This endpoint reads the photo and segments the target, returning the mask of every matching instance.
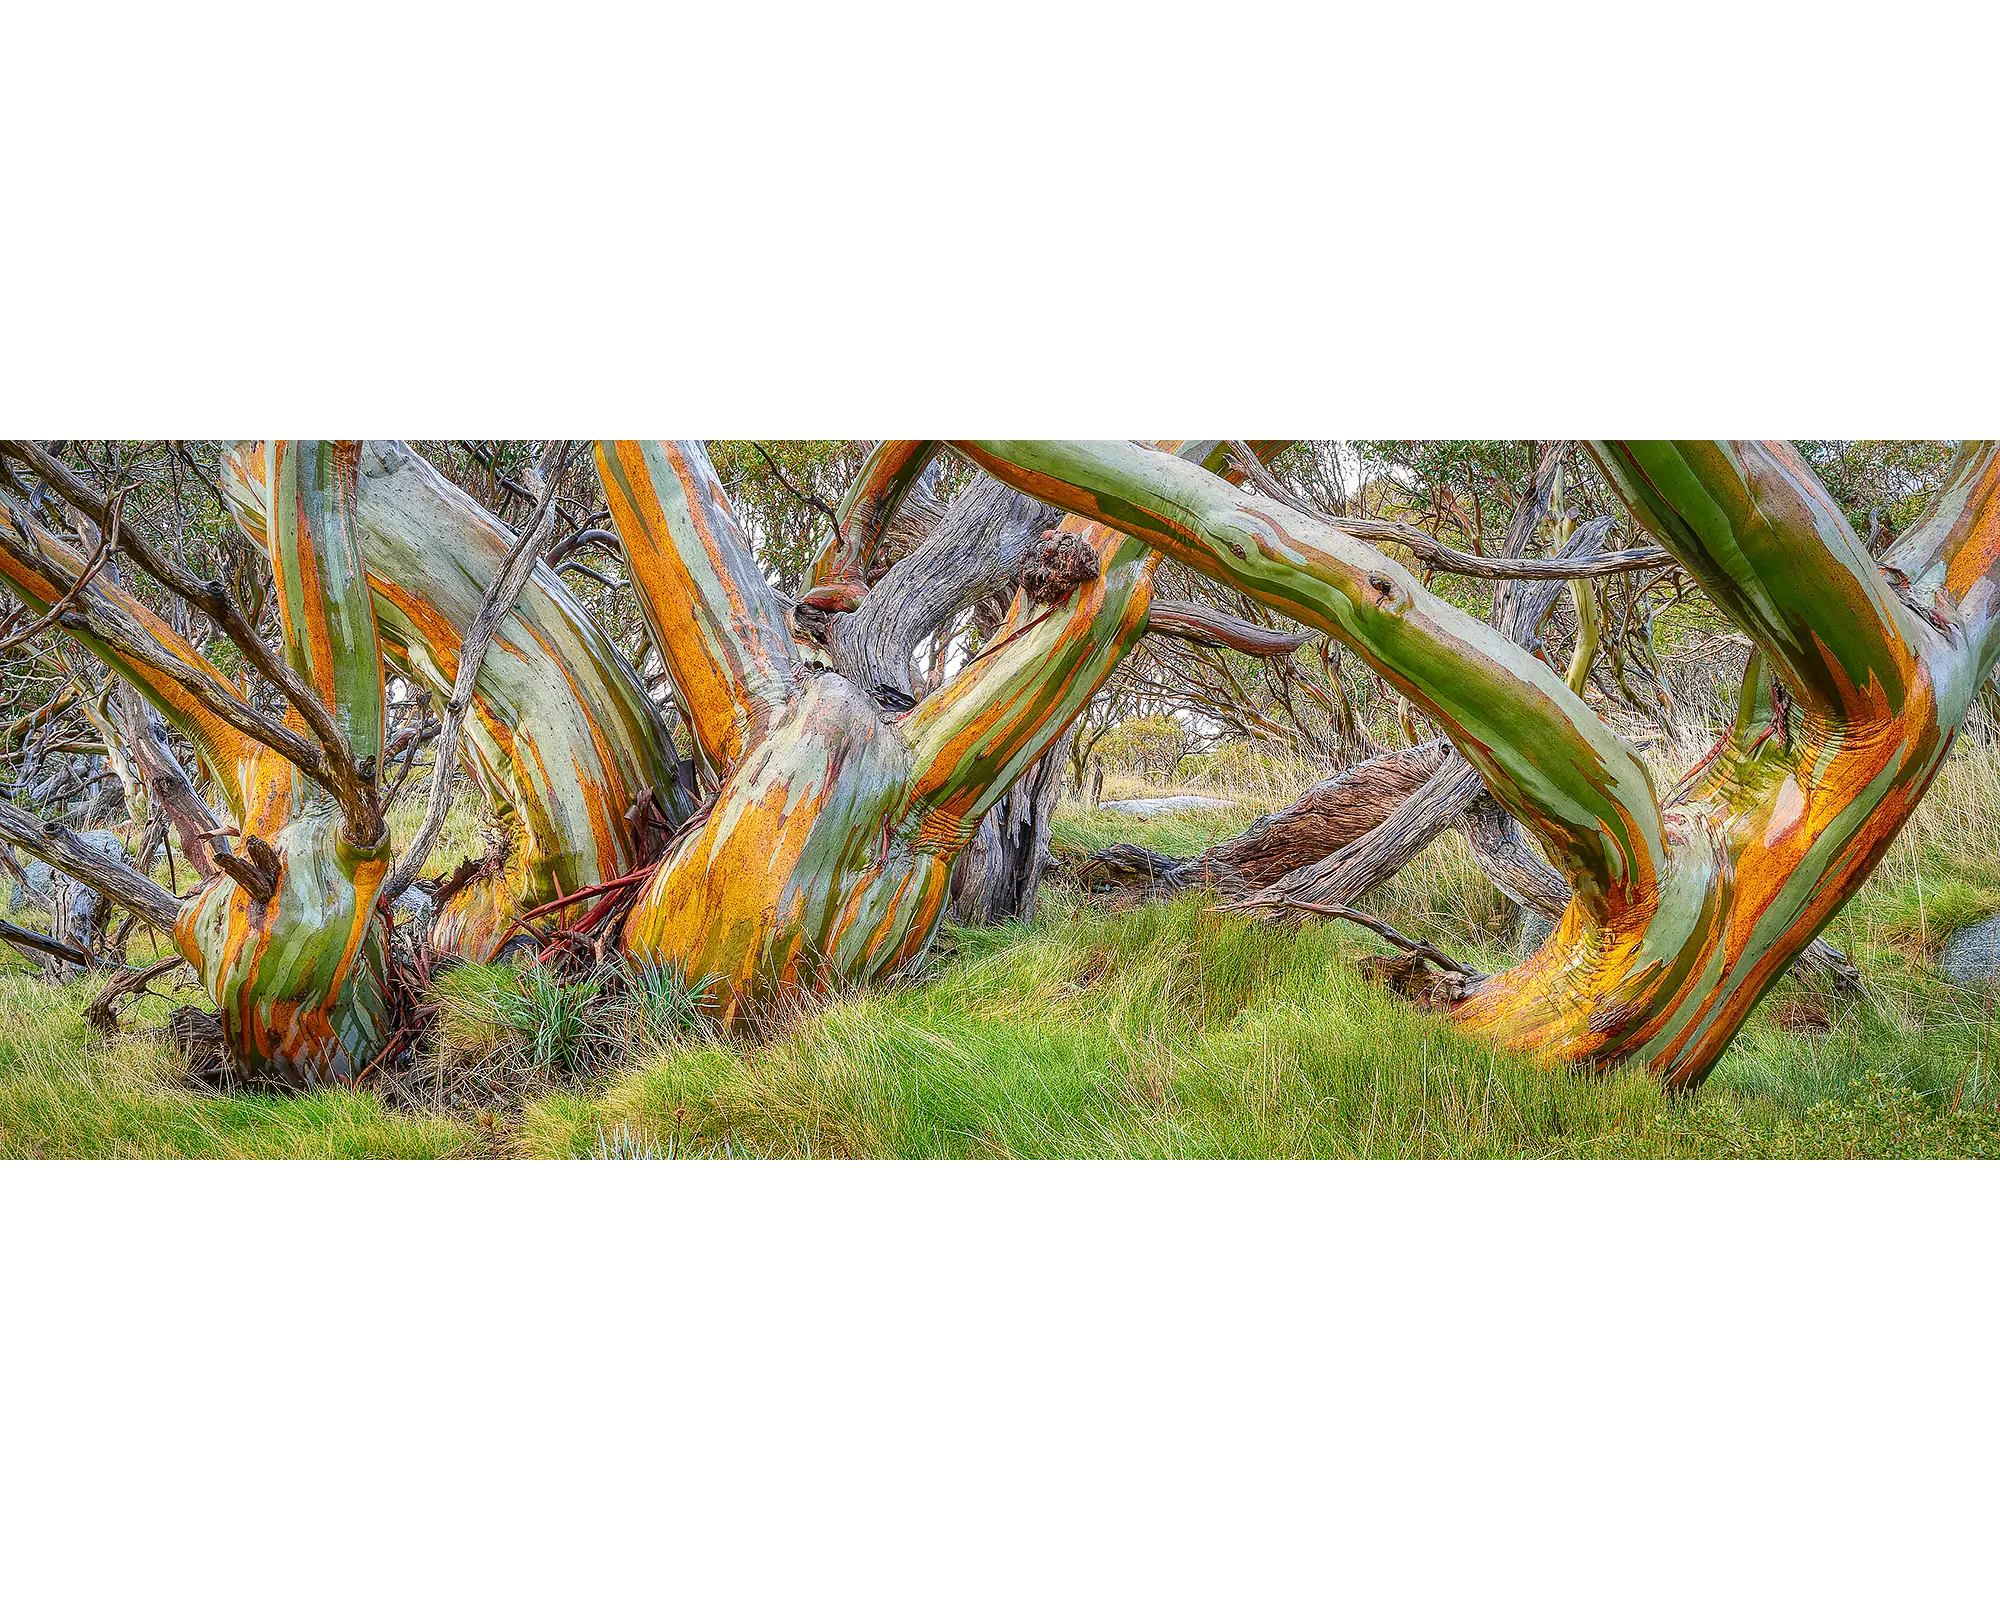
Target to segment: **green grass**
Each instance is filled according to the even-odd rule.
[[[607,1127],[688,1155],[717,1149],[764,1156],[1039,1157],[1654,1157],[1892,1153],[2000,1154],[2000,1121],[1989,1076],[1901,1034],[1895,1021],[1852,1006],[1817,1038],[1755,1026],[1700,1098],[1675,1104],[1639,1075],[1584,1078],[1547,1071],[1473,1041],[1357,977],[1353,959],[1371,947],[1344,929],[1269,930],[1188,899],[1105,917],[1055,895],[1030,929],[958,934],[959,949],[930,982],[833,1003],[762,1048],[706,1040],[661,1050],[596,1095],[552,1095],[526,1106],[514,1137],[524,1155],[592,1155]]]
[[[328,1090],[294,1097],[197,1094],[181,1086],[181,1067],[170,1045],[138,1036],[145,1023],[162,1021],[163,1005],[144,1002],[131,1030],[113,1041],[92,1041],[80,1016],[96,986],[94,981],[55,986],[17,971],[0,972],[0,1157],[194,1158],[412,1158],[472,1154],[481,1146],[471,1123],[393,1113],[370,1094]]]
[[[1235,834],[1257,818],[1263,808],[1248,802],[1225,809],[1198,810],[1151,818],[1129,816],[1064,800],[1058,807],[1051,828],[1051,851],[1060,859],[1071,863],[1116,842],[1131,842],[1173,858],[1198,854],[1211,844]]]
[[[516,1059],[517,1104],[475,1117],[392,1112],[367,1093],[211,1097],[184,1089],[170,1048],[133,1036],[93,1043],[79,1017],[92,985],[50,986],[19,971],[0,972],[0,1155],[21,1156],[1002,1157],[1796,1157],[2000,1155],[2000,1072],[1995,1072],[1993,996],[1954,989],[1929,963],[1947,933],[2000,905],[2000,755],[1976,749],[1958,757],[1872,881],[1828,931],[1863,967],[1868,998],[1843,1001],[1789,978],[1760,1007],[1699,1095],[1670,1101],[1645,1077],[1555,1074],[1471,1040],[1358,977],[1354,960],[1378,947],[1343,925],[1288,931],[1243,922],[1194,897],[1107,915],[1055,884],[1032,925],[947,932],[921,981],[833,1000],[761,1043],[717,1039],[694,1027],[683,987],[661,974],[603,1002],[589,1071],[558,1070],[579,1026],[574,1000],[505,969],[458,968],[441,980],[440,1060]],[[1490,971],[1508,963],[1504,909],[1453,835],[1432,849],[1374,900],[1380,913]],[[1070,858],[1119,837],[1183,856],[1241,827],[1256,807],[1144,821],[1064,806],[1055,847]],[[160,1021],[167,1002],[147,1001],[135,1021]]]

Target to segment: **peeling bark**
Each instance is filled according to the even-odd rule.
[[[545,563],[538,563],[478,669],[462,750],[501,841],[459,886],[429,932],[435,948],[473,960],[486,960],[503,943],[520,913],[590,885],[624,875],[644,859],[628,814],[649,789],[671,822],[685,818],[689,806],[669,728],[632,667]],[[384,653],[397,670],[444,701],[454,690],[461,644],[513,546],[514,534],[400,441],[375,440],[363,451],[356,518]],[[260,447],[233,452],[224,462],[224,489],[245,532],[261,543],[266,536]]]
[[[626,919],[622,942],[629,955],[717,978],[726,1016],[748,1003],[899,972],[927,950],[948,900],[952,867],[985,816],[1050,748],[1142,630],[1156,560],[1138,544],[1075,520],[1063,530],[1088,542],[1098,572],[1057,605],[1023,606],[973,663],[909,711],[890,711],[839,671],[808,671],[772,622],[782,607],[756,570],[703,450],[693,442],[600,443],[598,465],[657,646],[691,713],[698,742],[717,757],[722,782],[712,807],[676,839]]]
[[[970,607],[992,596],[1006,597],[1017,584],[1021,567],[1058,523],[1058,513],[989,479],[980,479],[953,499],[933,532],[861,597],[850,612],[833,617],[827,625],[829,658],[835,670],[864,691],[906,708],[920,697],[911,671],[916,646]]]

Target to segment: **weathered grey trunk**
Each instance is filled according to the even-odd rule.
[[[1004,798],[985,815],[973,839],[954,865],[952,876],[953,912],[959,921],[982,926],[1033,915],[1045,861],[1049,858],[1049,835],[1059,791],[1065,753],[1058,747],[1050,749],[1017,781]]]
[[[165,723],[129,683],[120,680],[116,693],[119,729],[137,771],[170,825],[185,857],[198,875],[206,877],[214,871],[208,833],[220,825],[165,742]],[[151,861],[142,859],[138,869],[149,872]]]

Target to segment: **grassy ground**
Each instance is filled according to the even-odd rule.
[[[1876,878],[1829,932],[1863,967],[1869,996],[1849,1002],[1789,979],[1761,1007],[1700,1095],[1670,1103],[1643,1077],[1575,1078],[1482,1047],[1357,978],[1353,960],[1377,947],[1347,927],[1282,931],[1242,922],[1194,898],[1105,915],[1057,885],[1030,926],[948,932],[922,982],[843,998],[799,1017],[758,1045],[705,1038],[670,1004],[627,1004],[584,1026],[564,995],[528,992],[508,972],[465,969],[446,984],[442,1056],[506,1059],[517,1104],[469,1116],[390,1111],[368,1093],[218,1097],[188,1092],[169,1048],[137,1037],[90,1043],[78,1018],[90,986],[57,989],[19,971],[0,974],[0,1154],[12,1156],[865,1156],[1614,1157],[2000,1155],[2000,1076],[1993,1065],[1993,997],[1952,988],[1928,964],[1942,938],[2000,905],[2000,758],[1979,748],[1957,757]],[[1488,970],[1506,964],[1506,917],[1454,838],[1433,849],[1377,900],[1381,912]],[[1238,828],[1258,807],[1145,821],[1067,808],[1058,820],[1058,854],[1082,852],[1118,836],[1182,855]],[[592,1029],[597,1067],[577,1082],[577,1028]]]

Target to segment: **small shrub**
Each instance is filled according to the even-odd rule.
[[[1951,1160],[2000,1158],[2000,1106],[1937,1106],[1910,1086],[1881,1071],[1871,1070],[1854,1079],[1841,1095],[1817,1103],[1799,1119],[1755,1123],[1746,1117],[1740,1105],[1703,1098],[1668,1116],[1674,1131],[1689,1141],[1694,1155],[1740,1159],[1916,1159]]]

